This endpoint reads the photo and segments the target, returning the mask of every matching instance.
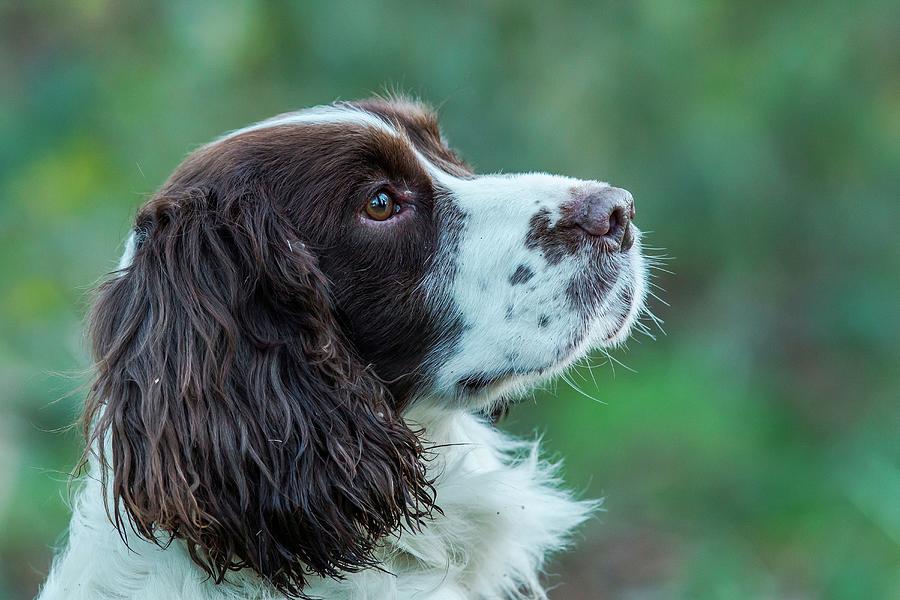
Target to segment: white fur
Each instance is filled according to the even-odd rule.
[[[583,265],[584,256],[569,256],[552,265],[524,244],[532,215],[545,208],[557,219],[559,205],[581,181],[543,174],[457,178],[439,170],[420,155],[421,161],[450,196],[460,220],[455,233],[458,251],[450,253],[449,232],[442,232],[441,249],[431,278],[423,282],[434,304],[443,304],[463,320],[464,330],[452,349],[440,348],[428,365],[436,374],[433,391],[416,401],[405,416],[410,425],[424,430],[423,444],[433,448],[434,458],[428,465],[441,509],[418,531],[402,531],[385,539],[377,552],[385,569],[350,573],[342,580],[312,578],[305,591],[311,596],[334,600],[502,600],[547,597],[540,578],[547,556],[565,546],[575,528],[587,518],[597,503],[576,501],[558,487],[554,466],[539,460],[537,442],[518,442],[495,429],[473,413],[505,394],[551,375],[584,355],[592,346],[616,344],[626,336],[643,305],[646,275],[638,244],[622,259],[628,263],[590,324],[590,331],[566,357],[558,353],[574,327],[584,325],[576,307],[563,308],[566,285]],[[176,540],[164,550],[131,533],[126,546],[106,514],[96,463],[76,495],[66,549],[59,555],[39,596],[41,600],[262,600],[283,598],[250,570],[231,573],[223,584],[214,584],[190,559],[182,542]],[[376,127],[404,138],[403,134],[374,115],[342,105],[283,115],[228,134],[220,140],[263,128],[297,124],[347,122]],[[475,370],[502,369],[513,365],[522,376],[460,406],[448,401],[460,376]],[[520,264],[535,272],[530,285],[511,285],[509,279]],[[119,266],[125,269],[132,259],[135,243],[132,233]],[[540,328],[537,321],[544,312],[553,316],[553,323]],[[516,349],[515,366],[506,350]],[[513,319],[505,319],[508,306],[513,308]],[[632,303],[624,301],[625,291],[631,291]]]
[[[345,104],[338,104],[327,106],[321,106],[299,111],[282,114],[230,132],[217,139],[214,143],[238,136],[245,133],[274,127],[294,125],[327,124],[338,124],[347,123],[376,128],[393,135],[400,135],[398,131],[378,116]]]

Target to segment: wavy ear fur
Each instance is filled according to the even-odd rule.
[[[138,243],[132,263],[102,286],[89,323],[97,374],[86,405],[84,425],[90,451],[97,452],[111,503],[107,508],[124,538],[128,528],[161,545],[183,539],[193,560],[220,583],[228,571],[250,567],[288,596],[300,596],[308,573],[331,577],[376,565],[373,551],[379,539],[403,525],[415,527],[433,506],[433,491],[423,469],[421,444],[393,408],[388,393],[355,356],[335,322],[326,283],[313,255],[300,243],[295,229],[260,192],[220,199],[212,189],[194,188],[175,194],[165,192],[142,209],[137,221]]]

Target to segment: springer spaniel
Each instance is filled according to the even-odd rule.
[[[493,427],[489,418],[515,396],[573,364],[592,349],[622,342],[643,310],[647,276],[630,193],[604,183],[543,174],[477,175],[446,145],[433,112],[411,101],[377,100],[336,104],[285,114],[226,135],[192,153],[139,212],[119,268],[99,290],[89,324],[96,374],[84,412],[87,476],[75,500],[67,548],[56,560],[39,597],[43,600],[271,600],[282,598],[447,600],[545,598],[541,567],[595,507],[559,489],[553,466],[539,459],[536,443],[513,440]]]

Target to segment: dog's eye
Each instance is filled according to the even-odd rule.
[[[366,206],[366,214],[372,219],[378,221],[384,221],[400,211],[400,207],[388,193],[384,191],[380,191],[371,198]]]

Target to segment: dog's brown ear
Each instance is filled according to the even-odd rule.
[[[301,596],[307,573],[331,577],[374,565],[373,549],[379,539],[404,524],[415,526],[432,507],[433,491],[423,469],[421,444],[392,407],[387,391],[357,359],[336,325],[325,278],[289,223],[259,192],[220,197],[211,189],[190,189],[177,194],[166,192],[149,203],[138,216],[136,246],[132,262],[101,287],[89,322],[97,371],[83,417],[89,448],[98,455],[104,484],[111,488],[109,512],[124,537],[130,529],[160,545],[183,539],[193,559],[219,582],[229,570],[251,567],[288,596]]]

